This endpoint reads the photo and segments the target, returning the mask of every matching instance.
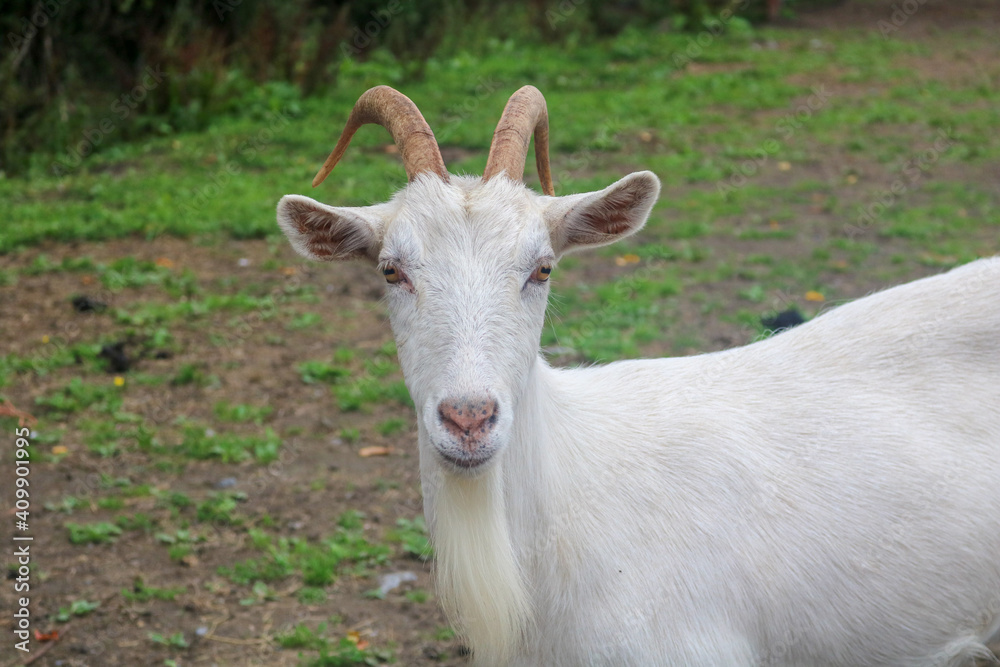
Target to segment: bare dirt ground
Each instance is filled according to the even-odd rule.
[[[192,510],[173,515],[151,494],[125,498],[125,509],[79,508],[71,516],[54,509],[33,514],[32,628],[60,631],[59,641],[34,645],[33,665],[48,666],[162,665],[169,658],[182,665],[299,665],[299,651],[277,647],[272,634],[302,622],[313,627],[332,618],[330,636],[352,633],[375,646],[392,646],[399,665],[465,665],[468,659],[460,641],[441,631],[449,625],[434,600],[429,566],[398,551],[373,571],[343,574],[328,588],[325,602],[301,602],[294,578],[273,584],[273,598],[244,605],[248,592],[219,574],[217,568],[261,555],[247,540],[247,528],[267,525],[312,541],[326,535],[345,510],[362,509],[366,536],[380,542],[398,518],[413,519],[422,513],[412,410],[387,403],[363,412],[340,412],[324,385],[305,384],[295,366],[305,360],[329,358],[334,347],[351,348],[362,360],[392,340],[380,302],[381,286],[368,267],[357,265],[310,267],[299,262],[288,247],[272,248],[264,241],[213,244],[163,238],[75,245],[54,243],[4,263],[23,270],[42,252],[56,263],[67,257],[89,256],[102,263],[125,257],[168,262],[174,272],[189,270],[209,293],[232,293],[252,282],[263,294],[300,284],[317,285],[315,303],[289,298],[272,319],[222,310],[167,325],[174,337],[169,356],[145,356],[124,376],[129,384],[123,408],[168,429],[178,416],[211,422],[213,405],[221,401],[273,407],[264,425],[286,434],[279,460],[268,464],[186,460],[182,466],[154,466],[145,453],[124,449],[110,458],[91,453],[71,427],[60,440],[67,452],[31,470],[33,507],[58,503],[67,496],[96,499],[111,480],[136,477],[160,492],[180,491],[199,501],[224,487],[247,494],[238,511],[242,525],[216,524],[186,559],[172,560],[150,531],[125,531],[113,544],[70,545],[64,525],[68,521],[111,521],[123,514],[144,513],[154,518],[157,531],[180,528]],[[134,354],[145,348],[111,313],[144,301],[166,301],[161,289],[154,286],[104,292],[92,271],[21,275],[15,287],[0,287],[0,331],[8,354],[31,355],[53,344],[95,341],[114,331]],[[807,258],[811,237],[842,233],[843,221],[830,219],[818,201],[812,214],[805,212],[795,242],[711,241],[718,262],[760,253]],[[909,19],[906,39],[936,39],[945,31],[977,28],[996,18],[996,4],[984,1],[950,13],[928,6]],[[701,351],[747,343],[747,331],[681,298],[681,330],[696,336]],[[869,26],[892,11],[889,2],[849,3],[785,23],[791,29]],[[19,375],[5,391],[19,407],[34,412],[34,402],[80,374],[71,366],[40,377]],[[847,272],[829,276],[843,296],[860,296],[876,288],[935,271],[925,266],[907,265],[902,273],[860,279]],[[139,577],[152,586],[183,588],[174,601],[129,602],[119,593]],[[379,600],[364,596],[382,573],[411,570],[418,578]],[[187,363],[215,379],[204,384],[143,384],[136,375],[173,377]],[[597,281],[609,277],[607,261],[585,257],[561,279]],[[75,598],[101,602],[95,612],[57,624],[54,617]],[[76,294],[93,294],[109,304],[105,313],[75,313],[68,300]],[[964,63],[933,57],[912,60],[915,73],[952,67],[960,77]],[[171,635],[181,630],[190,647],[170,648],[151,643],[149,633]],[[732,299],[742,283],[738,276],[708,288],[720,300]],[[318,312],[320,323],[299,330],[287,327],[290,317]],[[643,349],[650,354],[696,351],[666,340]],[[391,418],[405,419],[407,427],[391,435],[380,435],[377,425]],[[893,241],[879,241],[882,245],[868,261],[876,265],[897,251]],[[23,664],[6,639],[0,651],[0,665]],[[38,414],[47,430],[63,428],[58,415]],[[361,457],[362,447],[387,446],[388,456]],[[351,443],[338,436],[342,428],[358,428],[363,438]],[[402,594],[414,590],[431,591],[430,600],[420,603]],[[0,592],[5,610],[15,608],[9,585]],[[822,169],[845,170],[834,155]],[[776,172],[760,176],[778,183],[787,176]],[[260,428],[252,424],[233,427],[248,434]],[[9,638],[9,616],[0,625]]]

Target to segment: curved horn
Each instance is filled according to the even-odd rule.
[[[536,165],[543,192],[547,195],[554,195],[548,157],[548,119],[545,99],[539,90],[532,86],[528,85],[521,88],[510,97],[495,131],[483,177],[485,182],[501,172],[506,172],[508,178],[519,181],[523,176],[529,143],[533,132],[535,143]]]
[[[388,86],[381,85],[370,89],[360,96],[353,109],[337,144],[312,182],[313,188],[322,183],[344,154],[355,132],[364,124],[379,124],[388,130],[400,152],[409,181],[413,181],[419,173],[428,172],[436,173],[445,183],[450,179],[433,132],[417,107],[408,97]]]

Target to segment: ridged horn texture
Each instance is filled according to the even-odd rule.
[[[487,181],[501,172],[506,172],[507,178],[520,181],[523,177],[529,144],[533,133],[535,142],[536,165],[543,192],[547,195],[555,195],[550,170],[548,148],[548,117],[545,99],[539,90],[532,86],[528,85],[521,88],[510,97],[495,131],[483,179]]]
[[[321,184],[341,159],[356,131],[365,124],[377,124],[388,130],[400,152],[409,181],[413,181],[417,175],[426,172],[436,173],[445,183],[450,179],[434,135],[418,108],[408,97],[388,86],[372,87],[358,98],[337,144],[312,182],[313,188]]]

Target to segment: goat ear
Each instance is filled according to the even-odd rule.
[[[366,208],[338,208],[325,205],[310,198],[298,195],[285,195],[279,202],[277,208],[277,221],[293,247],[301,255],[311,260],[326,261],[366,258],[376,262],[380,248],[382,219]]]
[[[553,198],[543,214],[549,228],[554,252],[558,255],[580,248],[606,245],[632,234],[642,228],[660,192],[660,182],[652,172],[644,171],[631,174],[601,191]]]

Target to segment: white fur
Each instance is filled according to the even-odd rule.
[[[323,207],[302,215],[305,198],[295,198],[297,213],[279,203],[279,219],[301,253],[311,256],[295,218],[308,217],[322,230],[358,228],[358,236],[330,241],[347,249],[369,242],[365,255],[405,270],[410,288],[388,287],[388,305],[403,371],[417,410],[425,510],[436,548],[440,595],[482,665],[752,667],[956,667],[990,655],[983,644],[1000,631],[1000,259],[989,259],[842,305],[800,327],[746,347],[696,357],[621,362],[589,369],[553,370],[537,355],[548,287],[526,281],[538,262],[581,246],[608,242],[641,228],[659,188],[654,176],[640,172],[598,193],[560,198],[540,196],[505,178],[490,179],[419,177],[387,204],[360,210]],[[500,419],[480,447],[490,460],[473,470],[459,470],[441,457],[458,452],[437,414],[445,397],[494,396]],[[614,217],[613,235],[596,228]]]

